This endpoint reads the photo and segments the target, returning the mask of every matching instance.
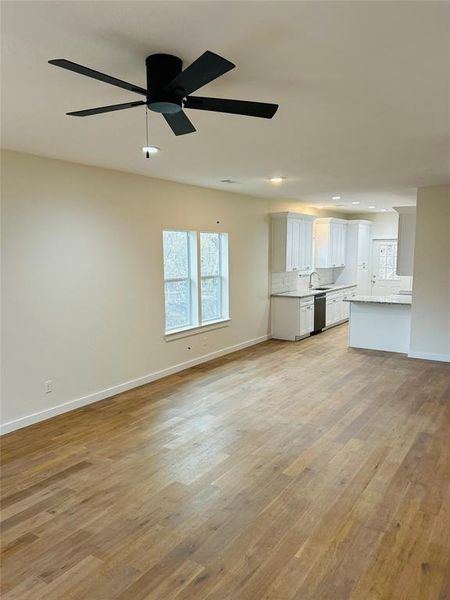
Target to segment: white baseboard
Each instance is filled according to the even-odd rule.
[[[0,435],[6,434],[50,418],[96,402],[173,374],[197,365],[265,341],[271,337],[268,335],[264,335],[196,358],[150,374],[114,386],[55,406],[5,423],[0,425]]]
[[[446,354],[438,354],[419,352],[409,352],[407,357],[434,361],[449,362],[450,362],[450,355]]]

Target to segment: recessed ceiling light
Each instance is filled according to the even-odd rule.
[[[281,185],[279,184],[283,183],[284,179],[283,177],[272,177],[271,179],[270,177],[270,182],[275,185]]]
[[[159,152],[160,150],[158,147],[154,146],[144,146],[143,148],[142,146],[142,151],[147,154],[155,154]]]
[[[352,204],[354,205],[358,205],[361,203],[358,201],[352,201]]]
[[[341,196],[337,195],[333,196],[332,195],[332,200],[340,200],[341,198]]]
[[[385,212],[388,210],[386,208],[382,208],[381,211],[381,212]]]
[[[373,205],[371,205],[367,208],[371,209],[375,209],[377,207]]]

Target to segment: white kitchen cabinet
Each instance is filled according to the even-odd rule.
[[[344,301],[343,298],[345,297],[345,293],[342,297],[341,301],[341,305],[340,311],[341,321],[344,320],[348,320],[349,318],[349,312],[350,306],[349,302]]]
[[[337,322],[337,314],[336,299],[334,298],[327,298],[326,303],[326,327],[327,327],[331,326]]]
[[[336,324],[341,323],[349,318],[349,304],[343,300],[347,296],[355,295],[356,291],[356,286],[351,286],[353,287],[337,291],[330,292],[326,294],[326,328]]]
[[[314,227],[315,255],[315,268],[329,268],[344,267],[346,260],[346,221],[341,219],[329,218],[321,218],[315,220]]]
[[[369,266],[370,256],[370,239],[371,227],[370,223],[361,220],[358,222],[357,229],[357,265],[360,266],[364,265]]]
[[[335,281],[338,284],[358,284],[358,294],[366,295],[370,293],[370,278],[369,274],[370,266],[371,240],[371,222],[366,220],[348,220],[347,225],[346,256],[345,261],[345,267],[338,272]]]
[[[315,217],[298,213],[286,213],[273,213],[271,216],[271,252],[272,256],[271,263],[271,271],[276,273],[295,271],[310,271],[313,267],[312,255],[313,253],[313,222]]]
[[[314,325],[314,304],[313,303],[306,305],[300,305],[300,325],[299,330],[300,336],[304,336],[309,334],[313,331]]]
[[[326,294],[326,326],[328,327],[340,321],[340,304],[339,306],[340,292],[331,292]]]
[[[294,341],[309,336],[314,328],[314,298],[311,296],[304,298],[277,296],[273,296],[271,300],[271,334],[273,338]]]

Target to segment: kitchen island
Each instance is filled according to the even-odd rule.
[[[343,300],[350,303],[349,330],[349,346],[352,347],[403,353],[408,353],[410,344],[411,295],[399,295],[386,296],[352,296]]]

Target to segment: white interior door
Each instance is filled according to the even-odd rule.
[[[398,293],[401,287],[400,277],[396,275],[397,249],[397,240],[393,239],[380,240],[374,239],[372,251],[371,288],[371,293],[376,296],[389,295]]]

